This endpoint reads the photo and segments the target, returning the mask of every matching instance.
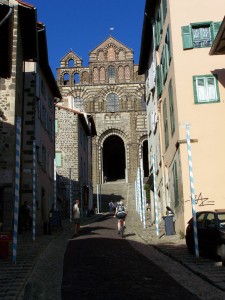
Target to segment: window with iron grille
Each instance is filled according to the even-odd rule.
[[[212,44],[216,36],[218,31],[221,24],[221,22],[205,22],[203,23],[191,23],[190,25],[182,26],[181,30],[182,30],[183,49],[202,48],[207,47],[211,47]]]

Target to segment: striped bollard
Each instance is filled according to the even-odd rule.
[[[153,177],[154,193],[154,200],[155,212],[155,216],[156,232],[156,236],[159,237],[159,229],[158,212],[158,201],[157,197],[156,180],[156,176],[155,159],[155,154],[152,154],[152,159],[153,173]]]
[[[141,185],[141,193],[142,203],[142,207],[143,223],[143,228],[146,228],[146,219],[145,214],[146,206],[146,202],[144,190],[144,184],[143,179],[144,181],[143,166],[143,161],[141,158],[140,163],[140,173],[141,181],[140,179]]]
[[[32,197],[33,201],[32,206],[33,206],[32,211],[32,235],[33,241],[35,240],[36,232],[36,143],[34,139],[33,144],[33,162],[32,179]]]
[[[196,210],[195,207],[195,198],[194,181],[193,177],[192,158],[191,148],[190,137],[190,126],[187,122],[186,125],[186,133],[187,147],[188,155],[189,173],[190,182],[191,198],[192,207],[193,225],[194,236],[195,250],[195,255],[198,261],[199,257],[198,236],[197,229]]]
[[[16,263],[17,251],[17,246],[18,226],[18,222],[19,202],[20,182],[20,166],[21,146],[21,118],[17,116],[16,127],[16,159],[15,178],[15,194],[14,213],[14,227],[13,232],[12,259],[13,263]]]
[[[56,210],[56,200],[57,196],[56,183],[56,160],[54,157],[54,210]]]

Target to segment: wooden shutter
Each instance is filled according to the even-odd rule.
[[[156,78],[157,90],[157,94],[158,98],[159,98],[162,92],[162,65],[158,65],[156,68]]]
[[[192,30],[191,26],[187,25],[188,26],[183,26],[181,27],[182,31],[183,47],[183,49],[189,49],[193,48]]]
[[[212,37],[212,43],[216,37],[216,36],[221,25],[221,22],[214,22],[213,24],[213,22],[210,24]]]

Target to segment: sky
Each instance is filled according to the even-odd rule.
[[[111,35],[119,41],[134,51],[134,63],[138,64],[139,60],[141,40],[145,4],[145,0],[81,0],[68,0],[64,1],[56,0],[27,0],[25,1],[33,5],[37,8],[37,15],[38,21],[44,23],[46,27],[49,63],[53,73],[56,77],[56,68],[60,66],[60,60],[71,50],[83,59],[83,66],[88,66],[89,56],[87,54]],[[115,29],[110,31],[110,27]]]

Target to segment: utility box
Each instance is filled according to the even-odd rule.
[[[9,248],[9,244],[10,244],[12,240],[12,236],[7,234],[0,234],[0,257],[6,259],[10,258],[9,257],[9,252],[10,252]]]
[[[175,233],[174,217],[174,215],[172,214],[170,215],[168,215],[163,217],[165,224],[165,234],[168,235],[174,235]]]

